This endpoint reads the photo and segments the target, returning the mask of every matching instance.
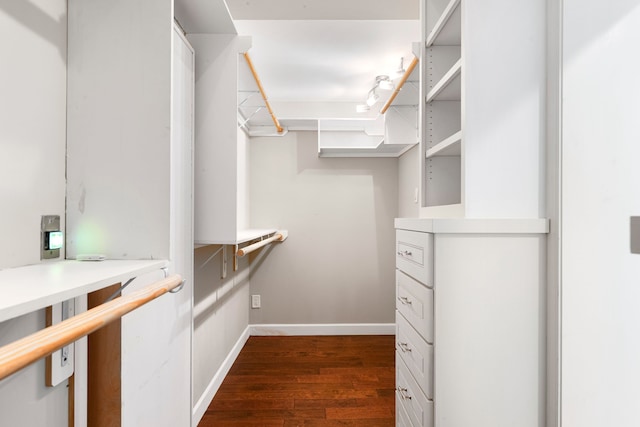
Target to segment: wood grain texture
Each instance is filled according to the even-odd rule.
[[[282,427],[305,426],[393,426],[395,422],[395,403],[394,336],[334,336],[282,337],[250,337],[236,360],[200,423],[198,427],[221,426],[277,426]]]
[[[121,425],[121,319],[117,320],[96,331],[88,336],[88,405],[87,409],[88,425],[95,427],[116,427]],[[88,294],[88,309],[99,306],[110,296],[121,287],[120,283],[110,287]]]

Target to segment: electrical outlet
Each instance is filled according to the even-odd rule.
[[[257,309],[261,307],[261,296],[259,295],[252,295],[251,298],[251,308],[253,309]]]

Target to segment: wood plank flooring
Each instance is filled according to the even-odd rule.
[[[277,427],[336,426],[364,426],[371,427],[394,426],[395,402],[394,336],[328,336],[282,337],[271,336],[267,337],[252,337],[248,340],[201,421],[198,427],[250,426]]]

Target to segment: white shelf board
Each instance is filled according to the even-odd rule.
[[[461,59],[458,59],[442,78],[428,93],[426,102],[428,103],[437,100],[460,100],[461,88],[461,81],[460,77],[461,73]]]
[[[319,149],[318,157],[329,158],[342,158],[389,157],[399,157],[415,145],[416,144],[384,144],[382,143],[376,147],[323,147]]]
[[[0,270],[0,322],[20,316],[72,298],[80,296],[152,271],[158,270],[168,265],[168,260],[121,260],[87,261],[65,260],[63,261],[49,262],[21,267]]]
[[[242,230],[238,230],[236,233],[236,240],[227,240],[205,241],[198,240],[194,242],[196,247],[200,247],[208,245],[216,244],[225,245],[234,245],[243,243],[263,237],[277,232],[277,229],[246,229]]]
[[[396,218],[394,222],[394,228],[415,231],[435,233],[463,233],[467,234],[482,233],[508,234],[535,233],[540,233],[545,234],[549,232],[549,220],[545,218],[526,218],[522,219],[516,218],[491,218],[485,219],[475,218],[471,219],[467,218],[463,219],[431,219],[409,218]]]
[[[434,205],[420,208],[420,218],[460,218],[464,217],[464,208],[462,204],[453,204],[449,205]]]
[[[437,144],[433,148],[426,150],[426,158],[436,157],[443,156],[461,156],[461,151],[462,131],[459,131]]]
[[[263,237],[277,232],[277,229],[247,229],[243,230],[239,230],[237,233],[237,243],[243,243]]]
[[[429,47],[433,45],[461,45],[461,12],[460,4],[461,0],[451,0],[429,34],[426,41],[426,47]]]

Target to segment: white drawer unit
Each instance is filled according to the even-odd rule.
[[[396,427],[413,427],[413,426],[405,409],[400,398],[399,393],[396,393]]]
[[[411,422],[416,427],[432,427],[434,419],[433,414],[433,402],[427,398],[415,380],[402,360],[396,358],[396,394],[402,406],[404,407]]]
[[[433,343],[433,317],[434,297],[433,290],[418,282],[401,271],[396,270],[396,295],[397,299],[396,304],[397,309],[405,318],[427,342]]]
[[[544,341],[545,291],[545,234],[548,224],[545,220],[439,219],[410,219],[396,219],[397,247],[413,246],[424,250],[396,256],[396,393],[400,408],[397,412],[397,425],[407,425],[406,417],[412,426],[455,427],[496,427],[501,426],[536,427],[545,424],[544,395],[539,392],[546,386],[546,372],[542,368],[546,355]]]
[[[403,230],[396,230],[396,267],[417,280],[431,287],[433,283],[433,235],[429,233],[415,232]]]
[[[397,313],[396,318],[396,345],[397,353],[405,364],[425,394],[427,398],[433,400],[433,346],[425,341],[411,326],[402,315]]]

